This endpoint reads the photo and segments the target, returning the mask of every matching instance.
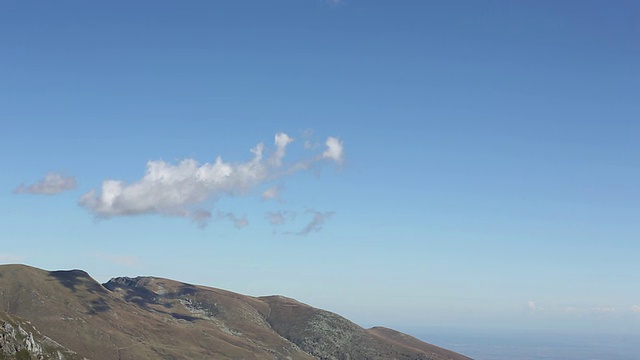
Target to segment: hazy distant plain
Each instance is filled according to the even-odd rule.
[[[455,330],[429,329],[417,334],[420,339],[430,341],[444,347],[479,360],[637,360],[640,353],[640,336],[611,334],[607,335],[599,334],[575,334],[521,331],[510,332],[498,331],[482,332],[478,330]]]

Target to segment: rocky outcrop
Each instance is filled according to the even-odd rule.
[[[79,357],[72,351],[63,347],[59,344],[45,336],[41,334],[26,321],[15,318],[3,314],[0,317],[0,359],[33,360],[56,360],[79,359]]]
[[[5,358],[30,359],[34,357],[38,359],[42,358],[42,346],[35,341],[32,333],[26,331],[19,325],[15,326],[8,322],[3,321],[0,326],[0,353]]]

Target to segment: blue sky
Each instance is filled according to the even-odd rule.
[[[20,262],[47,269],[82,268],[101,281],[120,275],[155,275],[257,295],[280,293],[342,314],[365,326],[380,324],[405,329],[433,326],[640,333],[639,242],[640,5],[633,1],[423,2],[293,0],[289,1],[210,1],[66,2],[5,1],[0,4],[0,147],[5,159],[0,184],[0,262]]]

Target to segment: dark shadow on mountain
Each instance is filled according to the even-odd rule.
[[[111,308],[108,304],[104,299],[100,297],[90,302],[88,314],[93,315],[111,310]]]
[[[157,299],[157,295],[152,291],[145,288],[139,287],[133,288],[126,288],[126,293],[123,299],[128,302],[132,302],[141,307],[146,308],[150,305],[155,304],[159,304]]]
[[[105,289],[98,283],[93,280],[87,273],[81,270],[69,270],[67,271],[50,271],[49,275],[57,280],[64,286],[71,290],[71,291],[76,292],[76,286],[84,285],[87,291],[91,293],[106,293]]]
[[[174,318],[184,320],[191,322],[198,320],[200,320],[200,318],[195,317],[181,314],[175,313],[170,313],[170,315]]]
[[[188,284],[183,284],[179,289],[178,294],[179,296],[192,295],[196,294],[197,290],[197,289],[194,285]]]
[[[109,290],[113,291],[120,289],[124,291],[123,299],[128,302],[131,302],[143,308],[148,309],[150,304],[160,304],[158,300],[158,295],[144,286],[139,284],[140,281],[144,281],[144,278],[137,278],[119,277],[113,279],[102,285]]]

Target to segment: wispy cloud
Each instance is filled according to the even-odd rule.
[[[313,209],[305,211],[308,214],[312,214],[313,216],[301,230],[297,231],[285,231],[281,234],[305,236],[313,232],[317,232],[321,231],[328,220],[335,215],[335,212],[322,212]],[[274,212],[265,212],[265,218],[272,226],[281,226],[296,218],[298,214],[293,211],[274,211]],[[275,229],[273,233],[279,233]]]
[[[576,317],[598,317],[613,316],[628,315],[631,313],[640,314],[640,306],[638,305],[631,306],[629,310],[618,307],[609,305],[591,304],[546,304],[549,306],[542,307],[539,303],[529,300],[526,305],[526,312],[532,314],[546,314],[549,316],[558,315]]]
[[[240,218],[238,217],[234,214],[229,212],[225,213],[223,213],[219,212],[217,216],[218,221],[219,220],[226,219],[232,222],[236,228],[240,229],[245,227],[249,225],[249,224],[248,220],[244,217]]]
[[[277,212],[266,212],[265,217],[270,224],[273,225],[281,225],[285,223],[285,215],[283,212],[279,211]]]
[[[616,307],[610,306],[592,306],[568,305],[561,308],[555,309],[554,308],[554,312],[559,313],[569,314],[579,316],[591,315],[592,316],[599,315],[597,316],[611,314],[620,313],[620,309]]]
[[[265,219],[272,225],[283,225],[287,222],[295,219],[297,215],[294,211],[269,211],[264,214]]]
[[[601,307],[597,306],[599,307],[593,307],[589,310],[594,314],[609,314],[614,313],[618,311],[616,307]]]
[[[248,221],[245,216],[241,218],[230,212],[218,212],[214,219],[211,212],[207,210],[202,209],[198,209],[190,212],[189,216],[191,219],[198,227],[203,228],[207,226],[212,219],[215,220],[218,221],[227,220],[233,223],[234,226],[239,229],[243,228],[249,225]]]
[[[185,159],[176,164],[159,161],[151,161],[147,162],[145,175],[139,180],[130,184],[117,180],[105,180],[100,190],[92,190],[79,198],[79,204],[99,217],[106,218],[144,214],[160,214],[170,216],[187,217],[200,226],[205,226],[211,217],[206,210],[200,210],[204,203],[214,201],[223,196],[243,196],[251,194],[251,190],[259,185],[271,182],[279,178],[309,169],[314,164],[328,161],[341,164],[343,160],[343,144],[338,138],[328,137],[325,152],[286,166],[283,162],[287,146],[294,140],[285,133],[277,133],[274,140],[275,150],[270,157],[264,158],[265,147],[261,142],[251,150],[253,156],[250,160],[239,163],[224,162],[220,156],[214,162],[201,164],[194,159]],[[246,219],[235,219],[236,226],[246,226]],[[276,191],[266,196],[278,196]],[[313,225],[309,231],[315,231]]]
[[[283,190],[284,186],[280,184],[280,185],[273,186],[265,190],[262,194],[262,199],[265,200],[280,200],[280,192]]]
[[[305,129],[307,130],[303,130],[301,136],[304,140],[304,148],[307,149],[314,149],[320,146],[320,143],[316,141],[313,139],[314,131],[313,129]]]
[[[529,313],[534,314],[538,314],[544,312],[545,312],[545,308],[538,303],[532,300],[528,300],[526,306],[526,311]]]
[[[35,194],[54,195],[66,191],[75,189],[77,186],[75,178],[71,176],[67,177],[61,174],[53,172],[50,172],[42,179],[35,183],[30,185],[20,184],[13,192],[17,194]]]
[[[209,222],[210,221],[212,216],[211,212],[203,209],[199,209],[192,211],[189,215],[189,216],[193,222],[198,225],[198,227],[202,228],[206,227]]]
[[[332,217],[336,213],[332,212],[321,212],[314,210],[310,210],[307,212],[315,214],[314,215],[310,222],[301,230],[296,235],[307,235],[313,232],[319,232],[323,227],[326,221]]]
[[[282,160],[286,154],[286,148],[289,143],[293,142],[294,139],[285,133],[276,133],[274,141],[276,148],[275,152],[273,154],[272,160],[274,166],[278,167],[282,165]]]

